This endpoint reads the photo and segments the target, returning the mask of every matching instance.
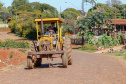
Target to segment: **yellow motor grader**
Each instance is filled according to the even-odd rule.
[[[60,18],[42,18],[42,15],[41,18],[35,19],[36,24],[37,36],[37,41],[33,41],[33,43],[31,45],[31,50],[32,51],[28,52],[27,61],[27,66],[29,69],[33,69],[34,67],[41,66],[42,60],[42,58],[48,58],[53,59],[54,57],[55,59],[54,54],[58,54],[60,56],[57,56],[62,58],[62,64],[63,68],[67,68],[68,65],[72,65],[72,57],[71,53],[72,49],[71,44],[71,40],[68,38],[64,38],[63,40],[61,29],[61,24],[64,23],[64,19]],[[52,33],[53,30],[51,30],[49,31],[49,35],[45,35],[44,32],[43,24],[50,24],[53,23],[57,24],[57,33],[55,34]],[[39,29],[38,31],[39,26],[41,31],[40,34],[39,33]]]

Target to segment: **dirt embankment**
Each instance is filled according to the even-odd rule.
[[[22,62],[25,61],[27,57],[27,53],[24,53],[22,49],[22,51],[17,49],[13,49],[1,48],[0,51],[0,69],[7,66],[12,65],[16,65],[24,63]]]
[[[4,28],[6,29],[0,29],[0,32],[8,32],[12,31],[8,28]]]

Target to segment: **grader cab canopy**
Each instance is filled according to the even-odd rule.
[[[64,19],[60,18],[43,18],[43,24],[51,24],[52,22],[57,23],[58,22],[59,23],[63,23],[64,21]],[[34,20],[40,24],[41,24],[41,18],[40,19],[36,19]]]
[[[41,29],[40,27],[41,31],[41,35],[42,37],[42,32],[44,32],[43,28],[42,30],[43,24],[51,24],[53,21],[53,23],[57,23],[58,34],[57,34],[61,39],[61,23],[64,23],[64,19],[60,18],[42,18],[44,19],[40,18],[39,19],[35,19],[36,23],[37,32],[38,34],[38,25],[41,25]],[[39,36],[38,35],[37,33],[37,40]],[[58,38],[58,40],[59,40],[59,39]]]

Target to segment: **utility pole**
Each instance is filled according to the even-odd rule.
[[[84,12],[84,0],[82,0],[82,16],[85,15]],[[84,32],[82,35],[82,46],[84,43]]]
[[[124,9],[124,20],[125,18],[125,7]]]
[[[82,0],[82,15],[84,15],[84,0]]]
[[[115,32],[116,30],[116,6],[115,8]]]
[[[60,7],[60,18],[61,16],[61,5]]]

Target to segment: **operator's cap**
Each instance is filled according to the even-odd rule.
[[[52,27],[51,26],[47,27],[52,29]]]

